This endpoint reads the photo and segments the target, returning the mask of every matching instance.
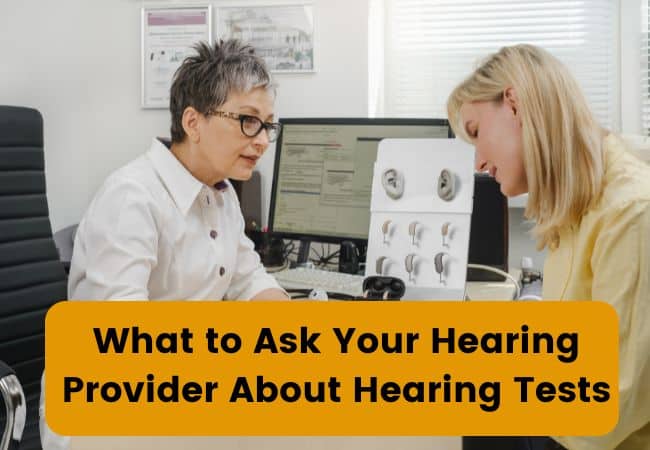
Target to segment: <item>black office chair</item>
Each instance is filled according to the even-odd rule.
[[[67,278],[54,244],[49,218],[44,170],[43,135],[43,120],[39,112],[29,108],[0,106],[0,361],[5,362],[0,367],[0,391],[5,401],[4,411],[0,408],[0,422],[11,435],[2,437],[2,449],[40,450],[39,414],[40,380],[44,365],[44,318],[49,307],[67,297]],[[17,393],[21,385],[25,395]]]
[[[0,360],[0,393],[5,404],[6,416],[6,422],[0,443],[0,449],[18,450],[24,429],[26,417],[26,409],[24,393],[21,385],[16,376],[14,370]]]

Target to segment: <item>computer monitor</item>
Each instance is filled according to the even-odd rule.
[[[321,242],[333,242],[352,241],[362,248],[366,246],[370,219],[370,206],[373,171],[379,142],[385,138],[448,138],[453,136],[447,120],[441,119],[343,119],[319,118],[315,119],[280,119],[283,129],[276,147],[275,161],[269,217],[269,231],[284,238]]]
[[[508,272],[509,215],[507,198],[500,192],[500,186],[494,178],[485,173],[476,173],[474,179],[474,195],[470,235],[468,263],[487,265]],[[468,268],[467,281],[505,281],[502,276],[488,271]]]

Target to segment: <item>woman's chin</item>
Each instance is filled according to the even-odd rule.
[[[516,197],[527,193],[527,189],[518,188],[514,188],[514,187],[501,184],[500,189],[503,195],[510,198],[512,197]]]
[[[240,181],[245,181],[249,180],[252,176],[253,170],[253,168],[238,168],[235,170],[231,171],[231,172],[228,177],[230,179]]]

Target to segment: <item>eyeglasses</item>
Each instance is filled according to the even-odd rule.
[[[214,111],[209,111],[206,115],[215,115],[215,116],[228,118],[239,121],[242,133],[248,137],[256,137],[262,130],[266,130],[269,142],[275,142],[279,136],[282,128],[281,123],[276,123],[264,122],[255,116],[221,111],[216,110]]]

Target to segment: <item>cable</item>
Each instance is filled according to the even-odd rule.
[[[325,247],[325,243],[321,243],[320,253],[312,246],[310,250],[316,255],[316,258],[310,258],[310,260],[317,267],[326,269],[329,266],[335,262],[331,261],[339,256],[339,249],[332,253],[329,253],[329,243],[326,251]]]
[[[513,300],[518,300],[520,295],[521,289],[519,283],[513,276],[506,272],[496,268],[490,266],[479,264],[468,264],[467,266],[468,268],[479,269],[488,271],[496,273],[509,279],[515,286],[515,295],[513,296]]]
[[[326,256],[322,256],[320,261],[322,265],[326,266],[331,263],[333,259],[337,258],[339,256],[339,252],[338,250]]]
[[[288,262],[290,255],[291,257],[294,253],[295,247],[293,241],[289,241],[289,242],[285,244],[283,240],[283,261]]]

